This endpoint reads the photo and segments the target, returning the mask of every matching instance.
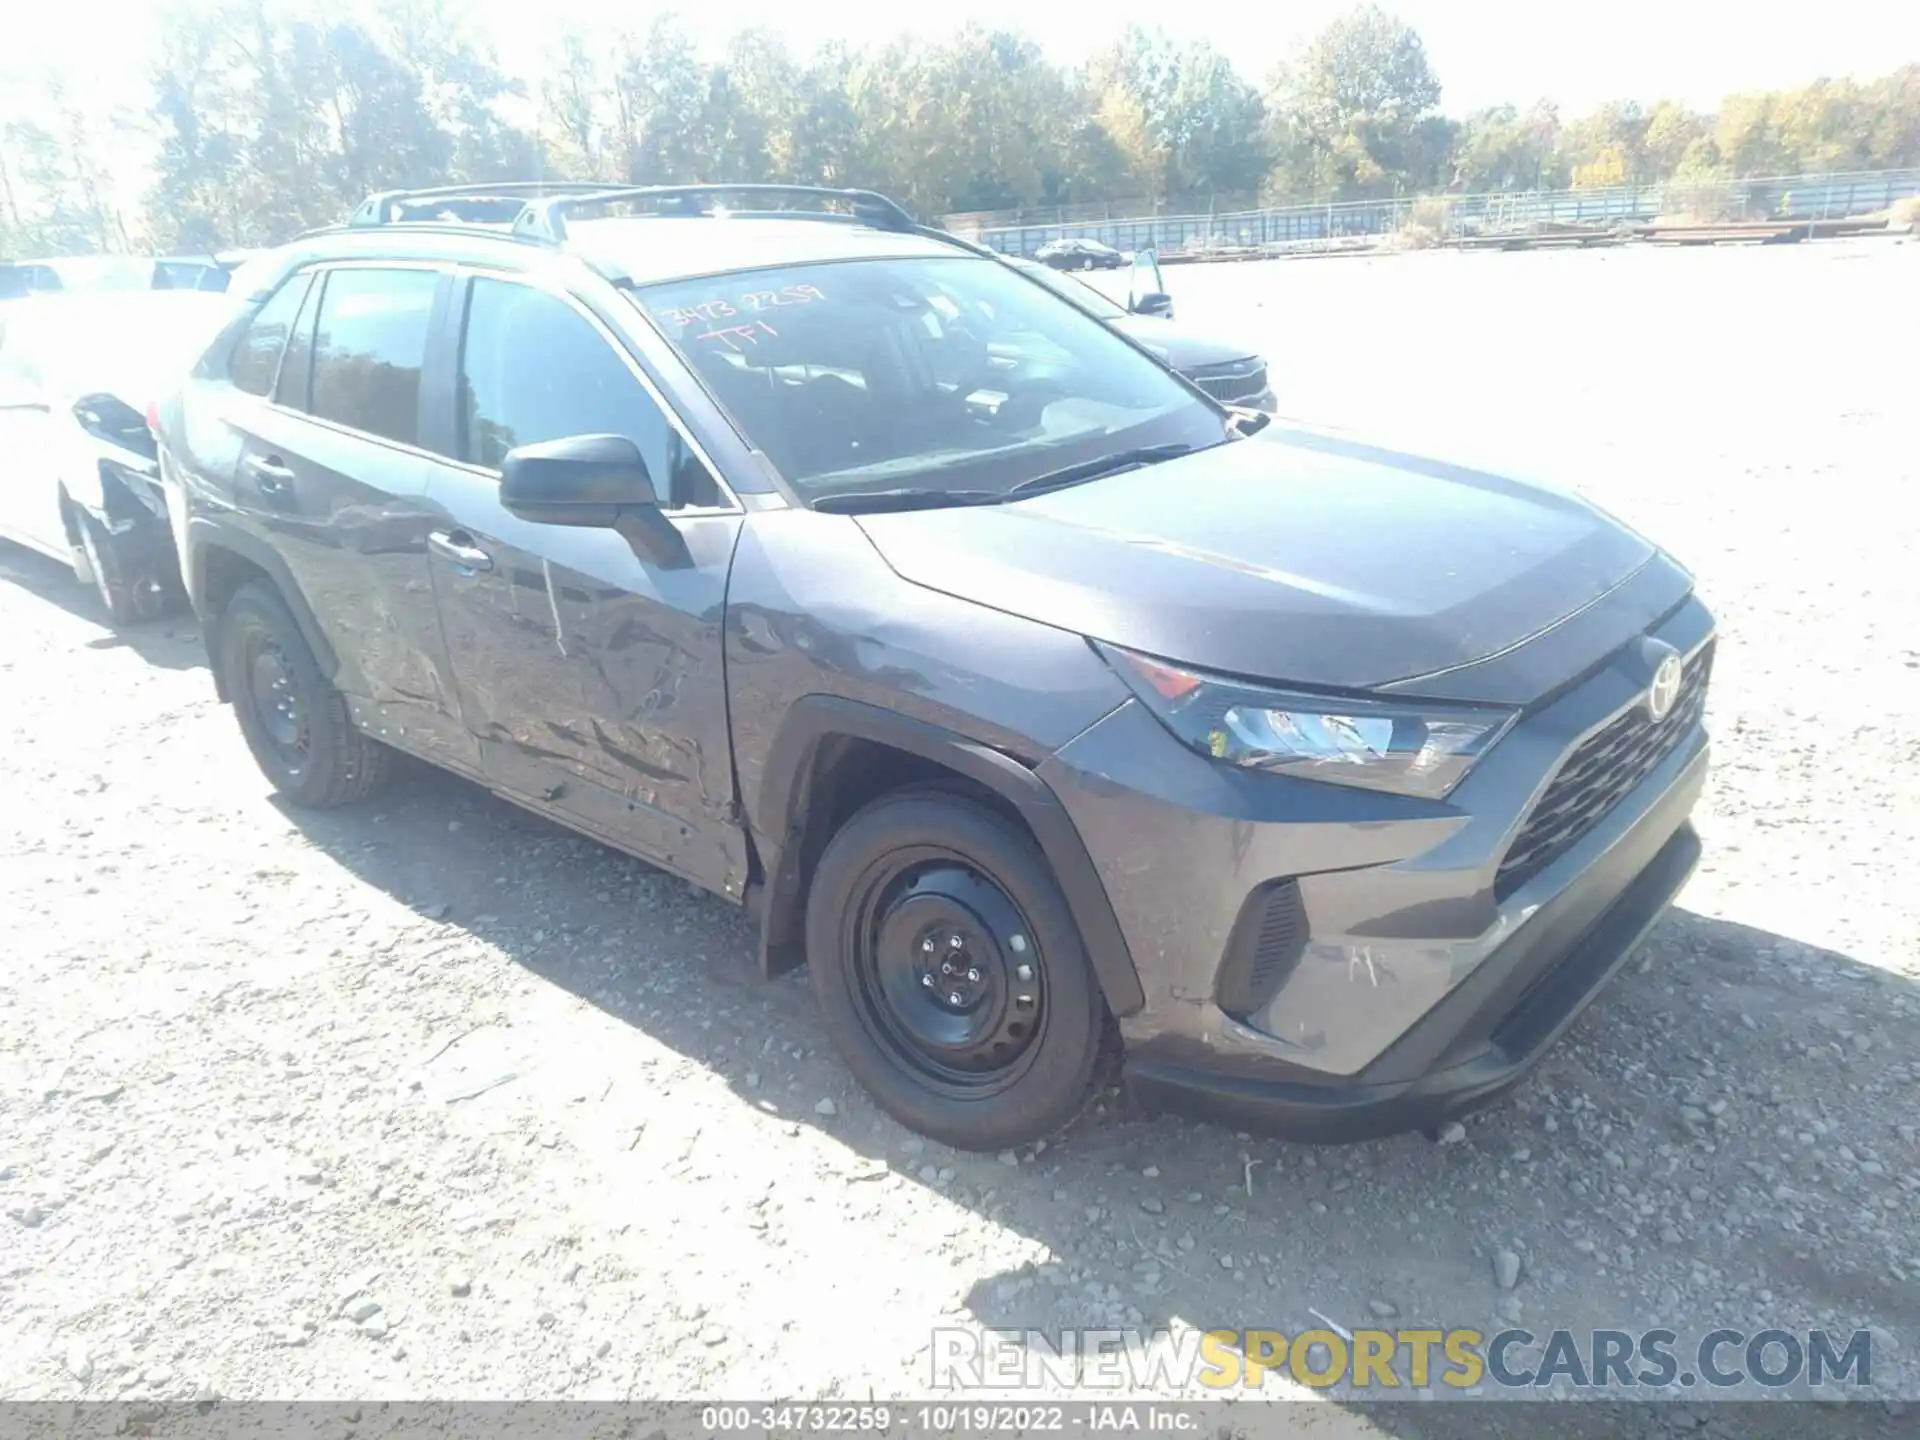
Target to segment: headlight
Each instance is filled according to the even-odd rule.
[[[1447,795],[1511,724],[1517,712],[1504,709],[1283,692],[1192,671],[1114,647],[1095,645],[1140,699],[1185,743],[1202,754],[1246,768],[1435,799]]]

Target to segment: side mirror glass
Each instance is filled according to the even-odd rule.
[[[522,446],[508,452],[503,461],[500,496],[504,507],[518,517],[535,523],[604,528],[614,527],[624,515],[658,505],[654,487],[638,447],[627,437],[612,435],[586,435]]]

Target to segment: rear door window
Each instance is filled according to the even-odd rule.
[[[431,270],[353,268],[329,272],[319,305],[312,356],[311,413],[365,433],[409,445],[419,442],[420,381],[441,274]]]
[[[268,298],[236,340],[230,361],[229,374],[235,386],[246,393],[264,397],[271,393],[288,335],[309,285],[310,277],[303,273],[292,277]]]

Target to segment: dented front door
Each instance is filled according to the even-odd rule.
[[[728,575],[743,516],[671,425],[615,337],[564,296],[505,279],[475,278],[456,302],[455,319],[464,315],[450,461],[439,466],[429,487],[429,568],[466,725],[477,741],[488,783],[706,887],[738,897],[746,879],[746,840],[736,817],[721,637]],[[635,440],[653,473],[662,506],[619,530],[536,524],[511,515],[500,502],[498,466],[506,448],[569,434],[621,433]]]

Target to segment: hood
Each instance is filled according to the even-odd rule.
[[[1151,316],[1129,314],[1111,319],[1107,323],[1157,354],[1173,369],[1185,372],[1205,366],[1226,363],[1253,357],[1255,353],[1250,347],[1196,335],[1181,327],[1177,321]]]
[[[1270,426],[1258,435],[1167,462],[1010,504],[861,516],[858,522],[897,574],[923,587],[1167,659],[1250,678],[1342,689],[1370,689],[1503,656],[1609,596],[1633,576],[1657,553],[1649,543],[1571,495],[1318,434]],[[1553,684],[1594,663],[1602,651],[1526,668],[1528,687]],[[1663,593],[1635,603],[1670,607],[1680,596]],[[1613,616],[1615,624],[1646,625],[1655,615]],[[1480,696],[1523,703],[1534,695]],[[1580,648],[1597,641],[1587,626]]]

